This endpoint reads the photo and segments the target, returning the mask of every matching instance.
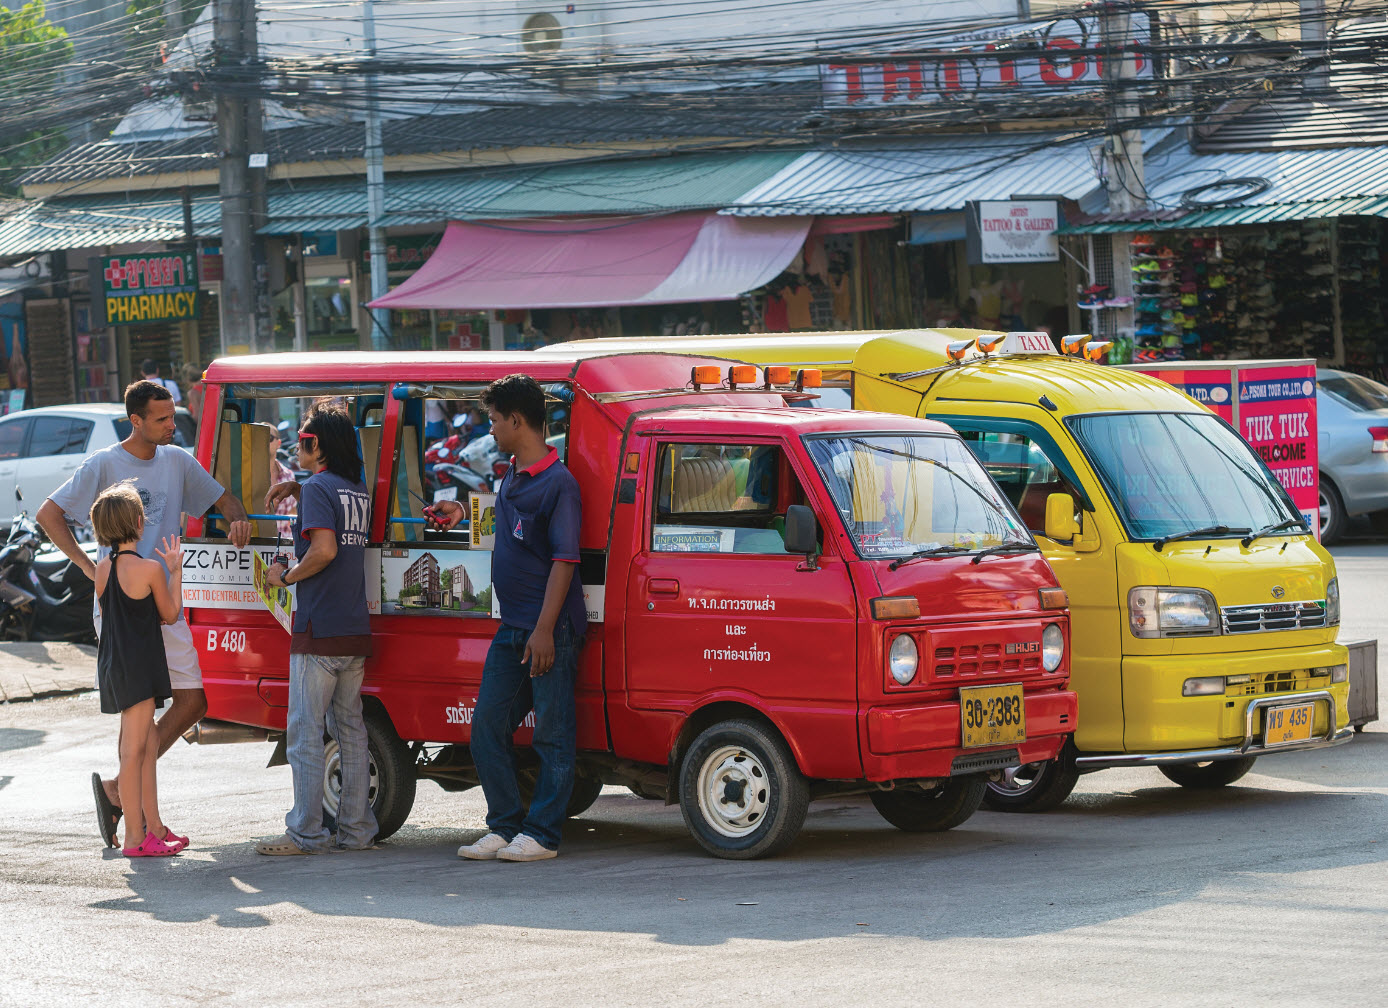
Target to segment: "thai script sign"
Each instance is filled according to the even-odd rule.
[[[991,92],[1001,99],[1012,89],[1041,91],[1096,86],[1104,79],[1103,40],[1098,18],[1066,18],[1047,22],[1031,22],[959,35],[940,40],[928,39],[912,46],[912,54],[886,57],[881,61],[831,63],[820,67],[825,106],[864,106],[974,98]],[[1146,16],[1132,15],[1122,33],[1131,65],[1123,76],[1151,80],[1154,66],[1142,51],[1151,38]]]
[[[135,256],[106,256],[98,259],[104,299],[103,319],[106,325],[122,325],[173,320],[196,320],[199,314],[198,277],[194,256],[190,253],[160,253]]]

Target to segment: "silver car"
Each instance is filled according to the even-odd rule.
[[[1350,517],[1367,514],[1378,530],[1388,530],[1388,386],[1356,374],[1335,370],[1317,369],[1320,490],[1319,506],[1322,543],[1332,544],[1343,536]]]

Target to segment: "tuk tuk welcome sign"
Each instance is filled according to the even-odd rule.
[[[98,259],[100,287],[104,301],[101,316],[107,326],[164,321],[196,320],[199,316],[198,275],[195,256],[191,253],[168,252],[135,256],[105,256]]]

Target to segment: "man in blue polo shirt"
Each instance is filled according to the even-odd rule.
[[[577,568],[579,557],[580,497],[577,483],[544,438],[545,396],[537,382],[527,375],[515,374],[494,381],[481,396],[499,449],[512,456],[511,466],[497,489],[495,541],[491,584],[500,605],[501,625],[488,651],[471,728],[471,752],[488,805],[487,835],[457,851],[460,857],[477,860],[532,861],[556,857],[573,783],[576,728],[574,692],[577,654],[586,628],[586,615]],[[541,766],[528,813],[518,791],[511,737],[533,707],[536,717],[532,744]],[[462,518],[462,507],[453,501],[435,505],[448,529]]]

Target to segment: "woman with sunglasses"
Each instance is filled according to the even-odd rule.
[[[293,780],[294,806],[287,816],[284,836],[256,844],[256,852],[267,855],[311,854],[332,849],[359,850],[373,848],[378,826],[368,802],[369,773],[367,739],[360,694],[366,658],[372,651],[364,578],[365,547],[369,529],[370,500],[363,482],[355,428],[342,406],[331,403],[317,403],[310,409],[299,435],[299,464],[314,474],[300,486],[292,480],[278,483],[266,495],[267,510],[291,495],[300,501],[293,525],[295,565],[272,564],[266,577],[274,587],[298,586],[290,651],[289,701],[286,740]],[[338,743],[341,765],[341,792],[337,811],[335,836],[325,827],[323,813],[325,719]]]

